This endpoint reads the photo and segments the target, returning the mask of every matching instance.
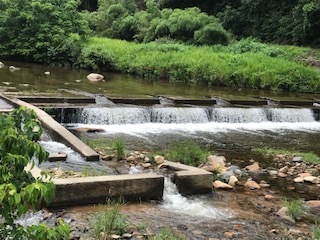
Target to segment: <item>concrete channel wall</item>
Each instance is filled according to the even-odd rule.
[[[74,178],[54,178],[52,180],[56,187],[55,190],[55,196],[53,200],[50,204],[51,207],[101,203],[105,203],[107,199],[111,199],[122,198],[129,201],[156,200],[161,200],[163,196],[164,184],[164,177],[155,173],[148,173],[144,174],[116,175]],[[181,164],[168,161],[165,161],[165,165],[172,170],[176,170],[173,180],[177,186],[180,193],[184,195],[208,193],[212,191],[212,174],[207,171]],[[35,166],[30,170],[30,165],[25,169],[31,172],[35,178],[41,178],[41,169]],[[49,181],[47,177],[44,181]]]
[[[70,147],[84,156],[87,161],[99,161],[99,154],[97,153],[66,129],[57,122],[50,116],[42,110],[30,104],[25,102],[18,99],[11,99],[1,96],[1,97],[5,99],[17,107],[21,106],[26,107],[35,111],[44,128],[48,130],[55,140],[63,143]]]

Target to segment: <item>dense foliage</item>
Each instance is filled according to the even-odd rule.
[[[309,45],[320,46],[320,0],[281,0],[283,1],[271,0],[267,1],[263,0],[224,0],[220,1],[206,0],[159,0],[165,7],[178,8],[192,7],[196,6],[208,13],[218,16],[226,29],[231,30],[238,38],[252,36],[265,41],[274,41],[280,43],[288,43]]]
[[[61,224],[55,228],[49,228],[43,224],[24,227],[16,223],[16,219],[26,213],[29,208],[37,208],[42,201],[47,203],[52,199],[54,192],[54,186],[52,182],[44,182],[41,178],[35,179],[30,173],[25,170],[26,166],[32,167],[36,158],[40,163],[48,159],[48,154],[42,147],[35,142],[40,136],[42,132],[41,128],[34,112],[23,109],[18,109],[7,115],[0,115],[0,186],[0,214],[1,218],[0,229],[0,239],[58,239],[67,239],[69,235],[69,227],[61,222]]]
[[[0,3],[1,14],[0,15],[0,51],[2,57],[13,57],[21,59],[50,63],[55,62],[60,62],[69,63],[76,56],[72,56],[76,51],[72,48],[76,48],[81,36],[85,35],[89,30],[87,22],[83,20],[77,9],[81,0],[2,0]]]
[[[182,42],[197,44],[227,44],[232,36],[223,28],[216,17],[207,15],[206,13],[201,12],[199,8],[194,7],[185,9],[174,9],[165,8],[161,10],[159,5],[153,0],[146,0],[144,6],[138,6],[135,1],[123,0],[119,1],[111,0],[101,0],[97,12],[89,13],[84,14],[92,17],[86,17],[98,35],[111,38],[115,38],[127,40],[136,40],[140,42],[148,42],[163,38],[173,39]]]

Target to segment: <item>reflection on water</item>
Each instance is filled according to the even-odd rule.
[[[115,97],[141,97],[148,98],[152,96],[184,96],[184,97],[201,99],[212,96],[230,99],[252,99],[260,96],[264,97],[291,98],[320,99],[319,95],[298,94],[290,93],[276,93],[268,91],[249,90],[202,86],[194,86],[171,84],[166,81],[162,81],[158,80],[154,81],[148,80],[123,74],[117,74],[101,72],[105,77],[105,81],[101,82],[90,82],[85,77],[92,71],[86,70],[77,70],[69,68],[61,68],[28,63],[4,61],[5,67],[0,69],[0,90],[12,92],[22,91],[35,94],[40,93],[50,93],[53,95],[69,95],[71,94],[60,90],[62,89],[83,91],[93,94],[103,94]],[[12,72],[9,69],[10,64],[20,68],[20,70]],[[50,76],[44,73],[50,71]]]

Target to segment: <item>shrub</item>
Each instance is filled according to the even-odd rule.
[[[47,203],[54,197],[54,183],[47,181],[43,181],[43,177],[49,177],[44,174],[36,180],[29,171],[24,170],[27,167],[32,169],[36,160],[41,163],[47,160],[49,154],[36,142],[42,133],[42,129],[34,111],[23,108],[13,110],[9,115],[0,114],[0,174],[0,213],[1,217],[0,228],[0,239],[67,239],[69,236],[69,226],[60,221],[57,227],[53,228],[48,228],[45,224],[35,225],[24,227],[16,223],[15,220],[27,212],[29,208],[35,209],[42,203]]]
[[[205,162],[208,153],[208,149],[206,148],[202,148],[197,144],[190,140],[186,140],[188,141],[184,141],[173,143],[173,144],[165,153],[164,155],[166,159],[168,159],[172,161],[176,161],[187,165],[197,166],[200,164]]]
[[[220,25],[213,23],[211,23],[198,30],[194,32],[194,39],[197,44],[204,45],[212,45],[217,44],[226,45],[229,43],[229,39],[230,37],[226,30]]]

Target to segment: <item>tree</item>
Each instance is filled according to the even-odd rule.
[[[63,61],[71,63],[74,56],[74,51],[77,51],[74,47],[81,37],[89,33],[88,23],[82,19],[81,15],[78,11],[78,6],[81,0],[1,0],[0,5],[1,12],[0,19],[0,56],[7,57],[13,56],[20,59],[30,60],[49,63],[54,62],[59,62]]]
[[[42,133],[42,129],[34,111],[21,108],[15,110],[8,115],[0,114],[0,211],[0,215],[4,221],[0,223],[0,239],[57,239],[57,240],[69,238],[69,227],[61,222],[60,225],[52,229],[43,224],[39,225],[34,225],[25,228],[15,222],[16,219],[26,213],[30,207],[35,209],[43,201],[47,203],[51,200],[54,194],[54,186],[52,182],[45,182],[40,178],[36,179],[28,172],[25,169],[27,165],[35,166],[35,158],[40,163],[48,159],[48,153],[36,142]]]

